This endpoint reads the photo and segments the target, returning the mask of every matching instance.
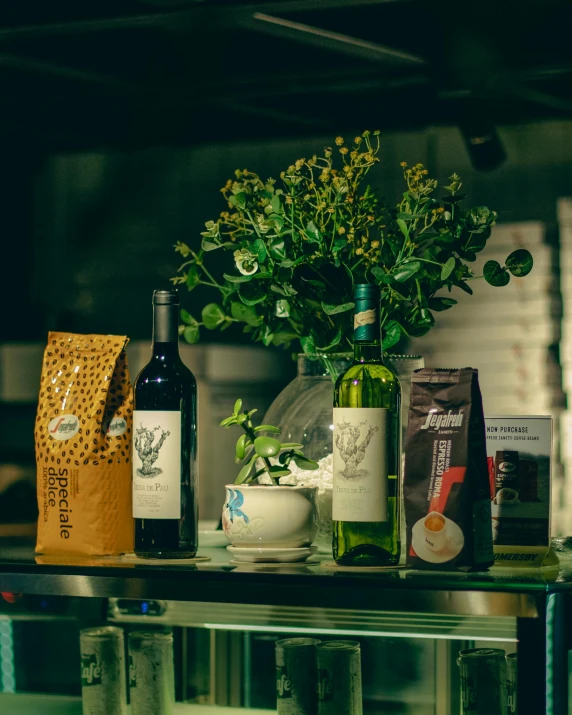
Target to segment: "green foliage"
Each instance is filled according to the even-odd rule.
[[[278,485],[278,478],[292,474],[288,464],[293,460],[300,469],[313,470],[318,469],[318,464],[303,455],[303,444],[293,443],[281,443],[279,439],[260,433],[280,434],[280,429],[272,425],[263,424],[255,427],[252,422],[252,416],[257,410],[242,410],[243,404],[239,398],[235,403],[232,415],[221,421],[220,426],[227,428],[236,425],[241,426],[244,432],[237,440],[235,451],[235,462],[242,465],[234,484],[247,484],[255,481],[262,473],[267,472],[273,485]],[[269,458],[278,458],[279,464],[272,464]]]
[[[192,290],[202,284],[217,292],[217,301],[206,306],[199,321],[183,310],[181,332],[187,342],[198,342],[202,328],[223,330],[235,323],[256,342],[288,348],[297,340],[305,352],[346,350],[352,346],[353,284],[375,282],[381,287],[381,323],[384,347],[389,350],[404,336],[423,336],[434,324],[433,312],[450,309],[457,302],[441,293],[456,287],[471,295],[470,281],[477,279],[471,265],[486,245],[496,218],[495,212],[484,206],[463,208],[462,180],[454,173],[438,193],[438,183],[421,164],[401,164],[405,184],[401,199],[392,205],[381,199],[365,180],[369,171],[379,160],[379,132],[365,131],[348,145],[341,136],[335,139],[336,149],[326,148],[321,155],[298,159],[280,174],[280,181],[262,179],[255,173],[239,169],[221,190],[228,207],[216,221],[207,221],[199,252],[178,241],[175,250],[185,259],[173,281]],[[520,278],[529,274],[533,264],[531,253],[521,248],[507,258],[504,266],[494,260],[486,263],[482,277],[493,286],[507,285],[511,275]],[[210,266],[223,268],[223,277],[217,281]]]

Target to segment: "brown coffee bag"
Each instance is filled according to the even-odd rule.
[[[129,340],[124,336],[84,335],[51,332],[45,349],[35,430],[39,514],[36,552],[48,554],[68,553],[94,555],[116,554],[133,550],[133,526],[131,503],[132,392],[124,347]]]
[[[484,418],[477,371],[470,368],[456,369],[434,369],[426,368],[413,373],[405,454],[404,497],[407,532],[407,563],[417,569],[444,569],[459,568],[473,570],[485,569],[493,564],[490,492]]]

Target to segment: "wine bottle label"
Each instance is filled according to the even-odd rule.
[[[390,427],[389,410],[384,408],[334,408],[333,413],[334,434],[333,457],[333,520],[349,522],[380,522],[388,520],[387,498],[388,488],[388,436]]]
[[[177,411],[158,411],[134,410],[133,470],[133,517],[140,519],[179,519],[181,515],[181,413]]]

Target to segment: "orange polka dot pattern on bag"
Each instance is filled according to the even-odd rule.
[[[133,530],[131,495],[132,392],[124,347],[129,340],[124,336],[85,335],[51,332],[45,349],[35,430],[37,474],[37,489],[39,508],[37,553],[70,553],[94,555],[116,554],[133,550]]]

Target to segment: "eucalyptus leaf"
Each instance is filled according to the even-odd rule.
[[[517,249],[508,256],[506,260],[506,266],[511,273],[516,277],[523,277],[529,274],[533,267],[533,258],[529,251],[525,249]]]
[[[421,267],[421,263],[417,261],[411,261],[401,265],[394,273],[393,276],[397,282],[403,282],[407,280],[417,273]]]
[[[197,265],[191,265],[188,270],[187,276],[185,282],[186,285],[189,291],[191,291],[200,284],[199,271]]]
[[[212,303],[204,307],[202,311],[202,320],[205,327],[210,330],[216,329],[225,319],[225,314],[221,307],[218,304]]]
[[[244,322],[253,327],[259,326],[261,322],[261,317],[259,317],[253,307],[242,304],[244,303],[235,302],[231,302],[231,314],[234,319],[239,321]]]
[[[327,315],[333,315],[353,310],[355,304],[352,302],[345,303],[340,305],[330,305],[322,302],[322,307],[324,311]]]
[[[186,326],[183,332],[183,336],[186,342],[190,344],[195,344],[199,342],[200,336],[200,330],[198,325],[190,325]]]
[[[400,325],[395,321],[389,321],[384,328],[384,335],[383,339],[382,344],[383,349],[386,350],[392,347],[399,342],[402,332]]]
[[[446,281],[454,270],[456,266],[456,260],[454,257],[450,257],[445,263],[442,267],[441,272],[441,280]]]
[[[322,235],[320,231],[313,221],[309,221],[306,226],[306,235],[309,242],[317,243],[321,243],[322,239]]]
[[[502,287],[508,284],[510,280],[510,275],[508,271],[500,265],[497,261],[490,260],[485,263],[483,270],[483,274],[486,281],[491,285],[497,287]]]

